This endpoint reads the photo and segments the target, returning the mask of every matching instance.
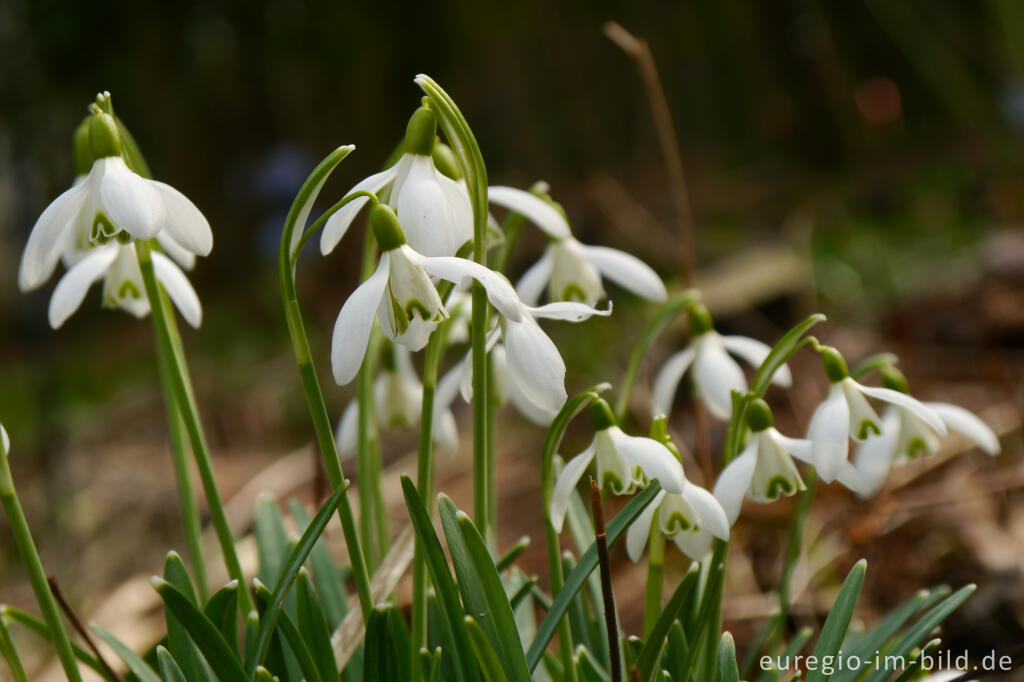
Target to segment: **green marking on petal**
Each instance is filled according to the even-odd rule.
[[[868,419],[864,419],[860,424],[857,437],[858,440],[864,440],[872,433],[879,436],[881,433],[880,428],[878,424]]]
[[[94,217],[89,238],[91,242],[97,245],[102,245],[106,243],[117,235],[118,230],[104,213],[98,211]]]
[[[430,319],[430,312],[426,306],[417,299],[411,299],[406,303],[405,312],[408,318],[412,319],[417,313],[421,319],[425,321],[436,321],[436,319]]]
[[[783,494],[789,496],[795,492],[795,487],[792,481],[780,475],[775,475],[769,481],[766,493],[766,498],[770,500],[776,500]]]
[[[132,243],[134,239],[128,232],[122,230],[118,232],[115,236],[116,241],[122,244],[126,245]]]
[[[920,456],[927,455],[929,452],[928,444],[921,438],[912,438],[907,444],[905,452],[908,458],[915,459]]]
[[[666,535],[672,536],[680,532],[688,531],[694,528],[694,524],[682,514],[678,512],[674,512],[666,519],[663,525],[663,529]]]
[[[397,336],[405,333],[409,326],[409,318],[405,311],[393,295],[389,294],[389,296],[397,332]]]
[[[578,284],[572,283],[563,288],[561,295],[560,300],[567,301],[586,302],[586,295],[583,289]]]
[[[141,299],[141,293],[137,286],[131,280],[125,280],[120,286],[117,292],[117,298],[120,299],[130,298],[135,299]]]

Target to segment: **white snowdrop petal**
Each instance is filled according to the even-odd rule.
[[[540,406],[531,401],[523,392],[515,381],[505,381],[505,387],[507,398],[517,410],[529,421],[539,426],[545,427],[549,426],[557,415],[558,411],[553,409]]]
[[[196,255],[182,246],[165,230],[161,230],[156,237],[157,242],[167,255],[185,270],[190,270],[194,267],[196,260]]]
[[[165,232],[179,245],[190,252],[205,257],[212,251],[213,235],[208,221],[195,205],[183,194],[171,186],[161,182],[149,180],[148,182],[159,194],[166,212],[166,220],[161,232]]]
[[[695,355],[695,347],[692,345],[670,357],[657,375],[652,389],[651,408],[654,416],[666,416],[670,413],[673,401],[682,377],[693,362]]]
[[[459,444],[459,434],[457,425],[454,415],[450,409],[442,409],[438,410],[436,406],[433,421],[433,439],[438,449],[442,452],[449,455],[453,455],[458,452]]]
[[[359,415],[358,402],[354,400],[346,407],[343,413],[338,425],[335,436],[340,455],[348,455],[353,453],[357,450],[358,444],[358,423]]]
[[[768,430],[769,437],[781,448],[795,458],[805,462],[813,464],[812,457],[812,451],[813,445],[811,441],[807,439],[792,438],[785,436],[772,426]]]
[[[51,328],[57,329],[79,308],[89,288],[106,273],[118,255],[119,247],[115,243],[95,249],[68,271],[64,275],[59,281],[50,299],[48,315]]]
[[[771,347],[756,339],[734,335],[720,337],[722,343],[728,351],[742,358],[756,370],[760,368],[771,351]],[[788,365],[784,363],[776,371],[771,380],[773,384],[786,388],[792,386],[792,374]]]
[[[640,467],[649,479],[657,479],[665,491],[676,494],[684,493],[686,481],[682,466],[667,447],[651,438],[630,436],[621,431],[618,427],[614,426],[607,429],[616,449],[623,458],[632,464]]]
[[[872,436],[859,445],[853,457],[853,463],[860,475],[860,488],[856,491],[861,497],[866,499],[875,495],[880,490],[886,479],[891,468],[899,440],[901,420],[895,408],[889,407],[882,416],[881,434]]]
[[[937,433],[941,436],[947,436],[946,426],[937,413],[909,395],[891,389],[865,386],[849,379],[862,393],[870,397],[899,406],[911,412],[923,421]]]
[[[202,310],[200,301],[193,287],[179,267],[166,256],[160,253],[155,252],[151,254],[156,277],[163,286],[169,297],[189,324],[196,329],[200,326],[202,318]]]
[[[565,402],[568,397],[564,386],[565,374],[564,362],[556,346],[551,340],[532,319],[525,318],[520,322],[507,322],[504,337],[504,343],[508,360],[509,376],[529,401],[544,409],[558,411]]]
[[[452,229],[456,250],[474,239],[474,218],[470,198],[464,185],[449,178],[434,168],[434,174],[435,178],[442,188],[445,194],[448,203],[454,213],[454,222]],[[500,235],[500,228],[497,229]]]
[[[537,307],[526,307],[534,318],[551,319],[572,322],[582,322],[593,316],[607,317],[611,314],[612,308],[610,304],[608,308],[600,310],[583,303],[567,301],[560,301],[550,303]]]
[[[757,460],[757,438],[751,438],[744,450],[738,457],[728,464],[720,474],[713,490],[714,497],[718,500],[726,515],[727,520],[730,526],[735,523],[740,513],[743,501],[750,486]]]
[[[166,225],[167,213],[162,196],[152,182],[132,172],[119,157],[110,157],[100,160],[106,164],[99,189],[102,203],[113,224],[139,240],[151,240]]]
[[[493,186],[488,188],[488,199],[490,203],[501,206],[524,216],[556,241],[572,236],[568,223],[562,214],[550,204],[528,192],[511,187],[501,186]]]
[[[327,255],[334,249],[345,234],[356,216],[369,200],[369,197],[359,197],[349,202],[329,217],[321,233],[320,247],[322,255]],[[365,178],[350,189],[345,196],[360,191],[377,193],[396,178],[401,161],[390,168]],[[292,238],[296,243],[306,226],[304,220],[296,224],[296,233],[300,236]],[[306,218],[318,192],[314,192],[308,206],[303,208]]]
[[[339,385],[347,384],[355,377],[364,357],[370,333],[379,303],[384,294],[388,279],[390,255],[385,252],[375,273],[359,286],[346,301],[341,310],[335,324],[332,341],[332,367],[335,380]]]
[[[686,481],[682,493],[682,497],[696,512],[700,520],[701,526],[720,539],[729,540],[731,523],[723,507],[719,501],[712,493],[701,487]]]
[[[627,530],[626,541],[627,554],[633,562],[638,562],[648,541],[654,517],[662,500],[666,494],[665,491],[660,491],[656,496],[644,509]]]
[[[457,285],[465,283],[469,279],[474,279],[480,282],[486,291],[488,299],[502,316],[516,323],[522,318],[520,300],[511,284],[501,275],[473,261],[455,257],[431,257],[418,255],[418,259],[413,261],[420,265],[429,275],[451,282]]]
[[[938,415],[949,429],[963,435],[988,454],[995,455],[999,453],[1001,448],[997,435],[987,424],[971,412],[961,407],[947,403],[935,402],[929,402],[923,404]]]
[[[841,463],[847,460],[849,445],[850,410],[841,385],[837,383],[831,386],[828,396],[815,410],[808,427],[808,438],[812,443],[812,461],[819,475],[826,483],[833,481],[838,474]]]
[[[861,493],[865,488],[865,483],[860,472],[852,462],[844,460],[841,464],[836,480],[845,487],[856,494],[867,497]]]
[[[663,301],[667,299],[667,291],[661,279],[653,269],[637,257],[623,251],[607,247],[581,245],[584,257],[599,270],[601,274],[636,295],[651,301]]]
[[[408,243],[412,249],[426,256],[454,256],[458,246],[455,235],[456,214],[449,204],[446,193],[436,178],[431,157],[413,154],[408,176],[388,203],[394,203],[397,216]]]
[[[747,389],[746,380],[740,367],[726,352],[716,333],[712,331],[706,333],[694,343],[699,344],[694,362],[694,378],[700,394],[712,415],[721,420],[728,420],[732,410],[732,391],[745,393]]]
[[[515,289],[522,302],[529,306],[537,306],[552,273],[552,256],[549,247],[537,261],[527,269],[516,284]]]
[[[3,452],[5,456],[10,454],[10,442],[8,434],[5,428],[0,423],[0,445],[2,445]]]
[[[703,560],[710,553],[713,540],[712,534],[702,528],[695,531],[681,532],[676,534],[673,539],[680,551],[692,559],[699,561]]]
[[[18,288],[24,292],[37,288],[51,276],[61,254],[61,249],[66,231],[81,208],[88,192],[89,183],[83,182],[65,191],[47,206],[34,225],[22,255],[18,276]]]
[[[570,460],[561,471],[557,478],[553,489],[550,513],[552,525],[557,532],[561,532],[565,517],[570,501],[571,496],[587,467],[593,459],[596,452],[596,447],[594,441],[584,451]]]

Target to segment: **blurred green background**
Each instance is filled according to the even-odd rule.
[[[99,309],[96,291],[58,333],[45,324],[51,284],[27,296],[16,292],[16,268],[28,233],[41,210],[72,181],[70,135],[97,91],[110,90],[118,113],[134,133],[157,176],[192,197],[214,226],[215,249],[190,275],[206,309],[202,330],[185,334],[214,447],[222,451],[282,452],[309,436],[308,420],[288,351],[274,268],[280,227],[295,191],[318,160],[340,143],[358,145],[323,192],[325,205],[379,166],[397,143],[419,98],[413,75],[428,72],[454,96],[481,143],[492,183],[522,186],[543,178],[566,207],[580,240],[624,248],[644,258],[678,285],[672,206],[650,111],[635,64],[602,34],[602,23],[613,19],[650,43],[678,131],[697,227],[699,261],[709,265],[754,245],[786,241],[813,258],[814,303],[835,321],[855,323],[913,342],[972,347],[960,362],[971,363],[984,348],[1001,347],[1019,360],[1024,331],[1024,242],[1017,227],[1024,216],[1024,3],[1009,0],[967,3],[914,1],[696,0],[677,2],[356,3],[293,1],[183,2],[3,0],[0,10],[0,415],[14,439],[16,472],[42,471],[29,493],[42,511],[71,520],[89,512],[73,494],[84,464],[71,458],[76,450],[98,451],[112,441],[162,442],[163,432],[149,322]],[[328,260],[309,252],[299,282],[315,347],[324,369],[331,324],[358,275],[359,240],[350,237]],[[511,271],[517,275],[538,253],[543,241],[533,236],[522,243]],[[598,367],[594,349],[583,348],[570,359],[570,369]],[[174,538],[177,524],[168,480],[164,532]],[[161,453],[141,450],[125,461],[163,462]],[[338,413],[348,392],[328,385],[329,398]],[[627,341],[609,326],[592,338]],[[59,551],[70,564],[81,545],[72,543]]]

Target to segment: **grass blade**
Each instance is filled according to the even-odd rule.
[[[506,675],[493,646],[482,628],[471,616],[467,615],[464,619],[464,625],[469,634],[472,647],[485,678],[489,682],[508,682]]]
[[[691,566],[663,609],[642,648],[637,661],[637,668],[640,674],[641,680],[649,681],[653,679],[658,666],[665,643],[681,609],[696,586],[699,571],[696,566]]]
[[[162,682],[159,675],[146,664],[141,657],[121,642],[118,638],[95,623],[91,623],[91,629],[110,646],[121,659],[132,673],[142,682]]]
[[[854,611],[864,579],[866,568],[866,561],[862,559],[855,564],[848,575],[829,613],[814,651],[814,655],[818,661],[823,661],[827,655],[833,661],[841,646]],[[806,682],[824,682],[826,678],[820,667],[809,672]]]

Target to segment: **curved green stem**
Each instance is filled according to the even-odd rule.
[[[365,552],[368,567],[371,571],[385,552],[387,545],[387,527],[386,514],[377,512],[383,505],[376,502],[380,498],[379,445],[374,398],[374,380],[382,338],[375,325],[371,330],[366,353],[357,377],[357,402],[358,408],[356,470],[359,483],[359,514],[360,534]],[[367,228],[364,233],[364,238],[360,278],[363,282],[371,275],[376,265],[377,245],[371,229]],[[380,530],[383,530],[384,540],[380,540]]]
[[[138,240],[135,244],[138,261],[149,301],[158,344],[163,347],[159,352],[167,358],[172,391],[180,409],[180,415],[184,422],[209,508],[212,523],[218,538],[229,576],[243,586],[247,584],[239,562],[233,538],[216,481],[204,432],[201,424],[184,354],[175,342],[172,328],[174,324],[160,285],[156,278],[149,244]],[[239,589],[239,606],[244,616],[255,607],[248,589]]]
[[[0,441],[0,501],[8,518],[18,551],[29,577],[34,592],[45,619],[57,652],[58,657],[69,681],[74,682],[82,681],[70,640],[64,626],[55,598],[47,581],[47,577],[18,497],[9,465],[8,454]]]
[[[645,592],[645,605],[643,627],[643,634],[645,641],[649,636],[662,611],[662,598],[666,541],[656,514],[652,521],[648,546],[648,577]]]
[[[346,484],[329,416],[320,386],[297,299],[295,280],[295,253],[292,247],[292,239],[297,222],[306,218],[320,188],[333,168],[351,151],[352,147],[342,147],[330,154],[313,172],[301,188],[291,208],[283,230],[279,260],[279,275],[285,312],[292,345],[321,453],[331,486],[335,489]],[[367,623],[373,605],[369,576],[349,497],[344,493],[338,506],[338,513],[347,547],[363,618]]]

